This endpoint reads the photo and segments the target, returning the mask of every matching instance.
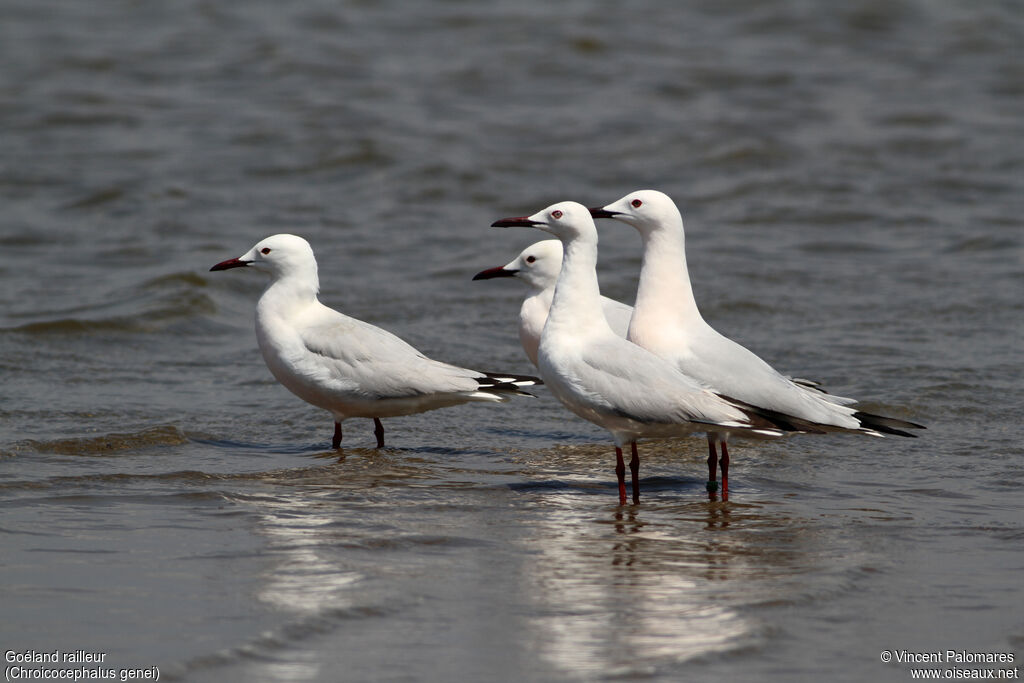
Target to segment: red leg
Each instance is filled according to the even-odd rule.
[[[616,471],[618,482],[620,505],[626,505],[627,501],[626,497],[625,478],[625,465],[621,448],[616,446]]]
[[[382,424],[379,418],[373,417],[375,427],[374,431],[377,441],[377,448],[383,448],[385,444],[384,441],[384,429]]]
[[[723,439],[721,443],[721,458],[719,462],[722,474],[722,490],[723,496],[728,495],[728,475],[729,461],[730,461],[726,443]]]
[[[717,454],[715,444],[715,438],[709,433],[708,438],[709,455],[707,461],[708,469],[709,473],[706,488],[711,493],[716,492],[718,487],[717,480],[717,472],[716,468],[717,462]]]
[[[631,442],[631,446],[632,456],[629,465],[631,473],[633,498],[633,503],[639,503],[640,497],[639,470],[640,463],[637,448],[636,442]]]
[[[340,422],[335,422],[335,427],[334,434],[332,442],[332,448],[339,449],[341,444],[342,438],[342,430]]]

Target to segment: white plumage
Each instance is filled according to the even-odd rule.
[[[682,372],[704,383],[718,393],[765,411],[803,431],[813,432],[834,431],[856,432],[878,436],[885,434],[915,436],[902,430],[923,427],[914,423],[865,413],[848,406],[856,400],[826,394],[807,381],[790,379],[778,372],[751,351],[714,330],[701,316],[694,298],[686,264],[683,222],[676,206],[668,196],[655,190],[641,190],[629,194],[612,204],[591,210],[593,217],[617,219],[636,228],[642,237],[644,253],[635,306],[628,333],[628,339],[669,361]],[[716,441],[722,446],[723,490],[727,489],[728,432],[709,430],[709,486],[714,480],[714,449]]]
[[[558,239],[540,240],[526,248],[513,260],[504,266],[486,269],[476,274],[472,280],[512,277],[518,278],[527,284],[528,289],[519,312],[519,334],[522,347],[533,365],[537,366],[537,355],[541,334],[549,312],[561,264],[563,251],[562,244]],[[625,338],[632,313],[632,307],[604,296],[600,296],[601,308],[612,330],[619,336]]]
[[[335,419],[334,448],[340,447],[342,421],[354,417],[374,418],[378,447],[383,446],[383,428],[378,418],[406,415],[473,401],[505,401],[509,395],[521,393],[517,387],[541,383],[537,378],[479,372],[430,359],[390,332],[343,314],[322,304],[317,297],[319,286],[317,264],[311,247],[304,238],[282,233],[262,240],[242,256],[216,264],[211,271],[249,266],[269,272],[272,279],[256,306],[256,336],[263,358],[274,377],[290,391],[311,404],[329,411]]]
[[[770,421],[719,396],[677,370],[672,364],[615,334],[603,313],[596,271],[598,238],[589,210],[574,202],[561,202],[528,217],[504,219],[492,224],[497,227],[535,227],[549,232],[563,241],[564,253],[554,295],[538,348],[538,366],[547,387],[570,411],[608,430],[616,444],[620,502],[626,502],[622,448],[626,443],[632,446],[633,499],[639,501],[638,458],[635,444],[638,438],[680,436],[711,428],[764,437],[780,436],[783,432]]]

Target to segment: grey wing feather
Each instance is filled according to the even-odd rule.
[[[479,385],[476,379],[485,376],[481,373],[430,359],[402,339],[385,330],[346,316],[340,316],[336,321],[306,329],[303,333],[303,341],[307,350],[319,357],[329,380],[354,388],[359,393],[372,398],[395,398],[437,393],[474,391]]]
[[[713,422],[743,419],[743,414],[727,405],[694,380],[677,373],[667,364],[636,346],[610,343],[593,345],[587,349],[579,359],[585,365],[589,395],[614,413],[647,423],[664,423],[699,420]]]

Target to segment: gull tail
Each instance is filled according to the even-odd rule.
[[[485,372],[483,377],[476,378],[481,392],[492,394],[510,394],[534,397],[529,392],[523,391],[519,387],[543,385],[543,381],[539,378],[531,376],[502,373],[495,373]]]
[[[850,405],[856,403],[856,399],[838,396],[828,392],[820,382],[803,378],[793,377],[787,377],[792,383],[805,390],[813,392],[820,398],[837,405]]]
[[[852,413],[852,417],[858,420],[862,428],[883,434],[895,435],[898,436],[916,438],[917,435],[903,430],[910,429],[925,429],[926,427],[920,424],[889,417],[877,415],[860,411]]]
[[[777,411],[753,405],[725,395],[718,395],[741,410],[748,417],[755,428],[763,428],[779,430],[783,432],[814,433],[825,433],[821,426],[813,422]]]
[[[850,431],[867,433],[877,436],[892,435],[915,438],[917,435],[904,430],[908,429],[925,429],[924,425],[902,420],[859,411],[853,412],[850,416],[859,422],[859,428],[841,428],[831,425],[818,423],[800,418],[777,411],[752,405],[734,398],[722,395],[721,397],[734,405],[748,415],[766,420],[771,425],[766,425],[753,421],[755,427],[773,427],[788,432],[811,433],[818,434],[835,431]]]

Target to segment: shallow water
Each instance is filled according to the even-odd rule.
[[[440,2],[88,4],[43,0],[0,8],[0,193],[5,211],[0,231],[0,572],[3,650],[97,650],[113,668],[157,666],[166,680],[909,680],[911,665],[878,661],[882,650],[1022,652],[1022,363],[1024,14],[1015,3],[859,2],[839,9],[808,2],[658,4]],[[260,275],[207,270],[275,231],[302,233],[319,253],[323,301],[402,335],[431,356],[481,369],[532,373],[516,339],[517,282],[469,282],[473,272],[506,262],[541,234],[487,228],[498,217],[527,214],[563,198],[601,205],[639,187],[658,187],[677,199],[687,223],[691,275],[705,318],[782,369],[866,400],[866,409],[928,424],[920,439],[809,438],[735,446],[728,502],[707,500],[701,439],[643,445],[643,503],[618,507],[608,435],[568,414],[546,393],[500,406],[465,406],[385,422],[389,448],[376,450],[369,420],[346,422],[344,451],[330,452],[331,419],[278,387],[262,364],[251,328]],[[605,294],[631,301],[639,262],[639,239],[622,225],[601,225],[601,280]]]

